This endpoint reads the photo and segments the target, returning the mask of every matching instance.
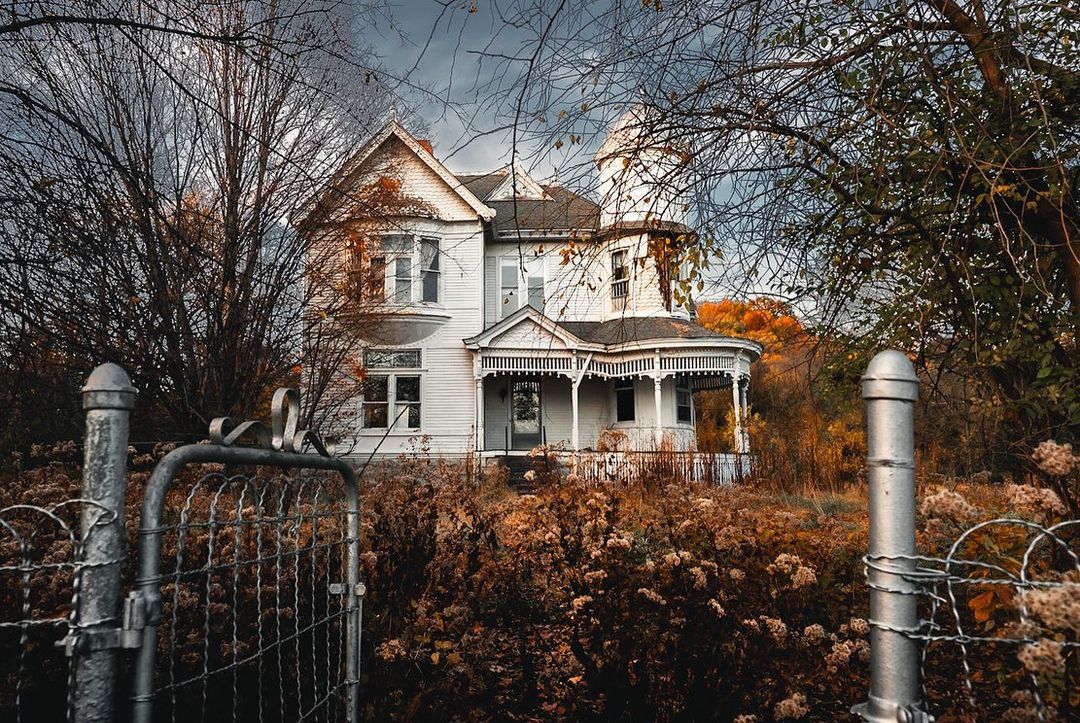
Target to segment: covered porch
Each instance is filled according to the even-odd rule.
[[[724,337],[702,330],[707,335],[695,338],[627,339],[611,345],[584,340],[534,310],[526,307],[465,344],[473,354],[475,384],[476,448],[479,452],[522,453],[544,443],[569,451],[686,452],[696,449],[694,391],[730,389],[735,419],[733,447],[737,454],[749,451],[746,424],[751,363],[760,353],[760,346],[750,341]]]

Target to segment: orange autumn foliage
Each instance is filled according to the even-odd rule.
[[[765,347],[762,361],[767,362],[801,348],[808,340],[808,335],[803,325],[795,316],[787,304],[767,298],[760,298],[745,302],[726,300],[702,303],[697,307],[698,324],[717,332],[758,341]]]
[[[863,437],[860,411],[850,402],[857,397],[846,389],[831,389],[817,378],[821,363],[813,356],[819,340],[810,333],[788,305],[772,299],[760,298],[747,301],[723,300],[698,305],[698,323],[715,332],[758,341],[765,347],[761,358],[751,368],[749,431],[759,484],[791,492],[808,487],[837,490],[854,481],[863,455]],[[698,395],[698,447],[704,451],[731,451],[734,421],[728,392],[708,392]]]

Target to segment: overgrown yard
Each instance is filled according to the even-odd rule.
[[[749,487],[723,488],[656,482],[621,488],[586,486],[573,476],[539,473],[537,494],[520,496],[507,489],[504,473],[493,466],[473,480],[457,465],[404,461],[367,472],[363,481],[363,575],[367,585],[363,622],[362,685],[364,715],[369,720],[848,720],[850,706],[866,699],[868,650],[867,596],[861,559],[867,547],[867,506],[859,488],[837,495],[782,496]],[[968,704],[958,645],[931,645],[926,662],[929,699],[939,721],[1029,719],[1023,690],[1030,681],[1012,646],[986,646],[969,655],[976,705]],[[920,551],[936,554],[974,520],[1007,513],[1049,518],[1059,513],[1052,498],[981,480],[924,480]],[[57,461],[29,469],[4,484],[0,506],[20,501],[44,504],[76,495],[78,475],[70,466]],[[1009,590],[994,586],[957,600],[964,621],[989,636],[1018,618]],[[974,539],[966,555],[1009,559],[1020,540]],[[152,459],[137,459],[130,488],[128,528],[134,531],[137,501]],[[17,619],[18,589],[3,590],[3,620]],[[193,589],[192,609],[203,611],[202,590]],[[213,628],[209,649],[228,644]],[[256,591],[245,583],[237,593],[250,599]],[[306,527],[298,537],[323,534]]]

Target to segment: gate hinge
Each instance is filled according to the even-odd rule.
[[[96,628],[70,631],[63,639],[57,641],[56,646],[64,649],[68,658],[80,653],[114,649],[135,649],[141,646],[143,629],[149,625],[156,625],[160,618],[160,599],[148,600],[140,591],[132,591],[125,600],[122,626],[117,628]]]
[[[328,592],[333,595],[348,595],[348,583],[331,583],[328,587]],[[362,582],[357,582],[352,593],[356,598],[363,598],[366,594],[366,585]]]

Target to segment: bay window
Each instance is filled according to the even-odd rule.
[[[440,240],[432,237],[419,237],[408,234],[385,234],[374,237],[372,253],[364,263],[359,259],[350,263],[354,270],[352,284],[364,300],[374,302],[388,301],[395,304],[408,304],[418,301],[430,303],[439,303],[441,299],[441,265]]]

